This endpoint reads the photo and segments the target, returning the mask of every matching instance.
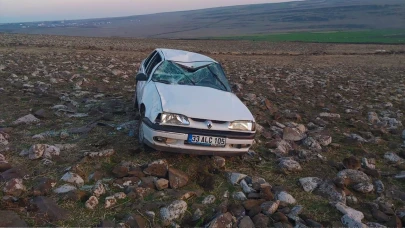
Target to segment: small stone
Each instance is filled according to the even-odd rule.
[[[239,173],[228,173],[228,179],[232,185],[240,184],[238,183],[247,176],[247,175]]]
[[[331,118],[335,118],[339,119],[340,117],[340,115],[335,113],[330,113],[324,112],[319,114],[320,117]]]
[[[108,157],[112,156],[115,152],[115,150],[111,149],[106,149],[108,150],[104,150],[99,152],[88,152],[84,153],[84,156],[87,156],[91,158],[98,157]]]
[[[115,166],[113,170],[112,171],[112,172],[116,177],[121,178],[127,176],[129,171],[129,167],[124,165],[118,165],[116,166]]]
[[[92,196],[85,202],[86,209],[87,208],[91,210],[94,210],[96,206],[97,206],[99,202],[97,198],[98,197]]]
[[[374,180],[375,189],[377,194],[382,194],[384,192],[385,188],[385,187],[382,181],[380,180],[376,180],[375,182]]]
[[[173,220],[177,219],[183,216],[187,209],[187,204],[185,201],[181,200],[177,200],[173,202],[169,205],[169,206],[161,208],[160,211],[160,215],[163,222],[166,225],[170,224]]]
[[[244,207],[240,204],[236,203],[233,203],[228,206],[228,211],[238,220],[244,216],[246,215],[246,211]]]
[[[84,182],[84,181],[79,175],[72,172],[68,172],[64,174],[61,179],[62,180],[66,182],[74,184],[79,187],[83,186]]]
[[[184,172],[180,170],[172,168],[169,168],[169,179],[170,187],[174,189],[182,188],[188,184],[189,179],[188,175]]]
[[[37,196],[32,199],[31,203],[32,207],[37,209],[35,215],[36,219],[39,219],[36,221],[47,221],[47,223],[51,222],[52,223],[54,222],[67,220],[70,216],[70,212],[58,206],[52,199],[42,196]]]
[[[401,171],[400,173],[395,175],[394,178],[399,179],[405,179],[405,171]]]
[[[23,184],[23,180],[22,179],[14,178],[6,182],[6,183],[3,189],[3,192],[7,195],[11,195],[17,197],[21,196],[26,190],[26,188]]]
[[[296,172],[298,172],[302,170],[302,168],[298,162],[292,159],[288,158],[283,158],[278,165],[281,170],[285,173]]]
[[[385,153],[384,157],[389,163],[393,163],[393,164],[401,162],[404,162],[404,159],[400,157],[395,153],[391,152],[386,152],[388,153]]]
[[[378,223],[373,222],[370,222],[366,223],[366,226],[370,228],[387,228],[387,227]]]
[[[200,219],[203,215],[203,213],[198,207],[194,212],[192,217],[192,221],[196,221]]]
[[[346,158],[343,160],[343,165],[344,165],[346,169],[352,169],[356,170],[360,169],[361,165],[360,161],[355,157],[353,156]]]
[[[169,187],[169,181],[167,179],[161,178],[162,179],[158,179],[155,181],[155,185],[157,190],[161,190],[165,189]]]
[[[111,207],[115,205],[117,202],[116,198],[113,196],[109,196],[105,198],[105,204],[104,208],[106,208],[106,209]]]
[[[269,185],[263,184],[261,186],[261,190],[260,192],[261,198],[266,199],[264,200],[270,201],[274,199],[274,196],[271,190],[273,188],[268,184]]]
[[[105,194],[106,191],[104,185],[100,179],[99,182],[98,180],[94,186],[93,185],[92,191],[93,195],[97,196],[95,197],[99,197],[104,194]]]
[[[295,198],[286,192],[284,191],[280,191],[282,192],[278,193],[276,199],[282,202],[285,202],[289,204],[295,204],[296,202]]]
[[[52,179],[48,178],[41,178],[37,184],[32,188],[32,191],[34,196],[47,195],[50,193],[51,193],[52,188],[56,185],[56,181]]]
[[[250,187],[249,187],[245,180],[244,179],[240,181],[240,184],[242,188],[244,193],[248,194],[256,191],[252,188]]]
[[[245,216],[240,220],[238,228],[250,228],[255,227],[255,225],[252,220],[249,216]]]
[[[202,204],[212,204],[214,203],[216,199],[214,195],[209,195],[207,196],[203,199]]]
[[[262,212],[262,213],[266,215],[270,215],[274,214],[277,210],[279,206],[280,202],[280,201],[276,200],[278,201],[268,201],[261,204]]]
[[[213,164],[214,162],[215,167],[221,168],[225,167],[226,162],[225,158],[219,156],[215,156],[211,159],[213,159]]]
[[[354,205],[358,204],[358,200],[357,197],[356,197],[352,195],[348,196],[346,196],[346,201],[348,205]]]
[[[302,186],[304,190],[304,191],[308,192],[312,192],[313,191],[322,183],[322,179],[321,179],[317,177],[307,177],[305,178],[300,178],[299,181]]]
[[[258,200],[254,199],[250,199],[245,201],[244,200],[243,205],[246,210],[250,210],[255,207],[258,206],[260,206],[263,202],[264,204],[265,200]]]
[[[53,190],[54,193],[61,194],[76,190],[77,189],[76,187],[69,184],[65,184]]]
[[[322,146],[327,146],[331,144],[332,142],[332,137],[330,135],[322,134],[318,134],[314,136],[314,139]]]
[[[254,224],[254,227],[259,228],[266,228],[270,226],[268,226],[270,218],[267,216],[261,213],[260,213],[255,216],[254,216],[252,220]]]
[[[227,213],[221,214],[215,218],[209,223],[207,227],[210,228],[228,227],[232,227],[233,221],[233,217],[228,211]]]
[[[303,140],[303,145],[310,149],[311,151],[320,152],[322,149],[321,145],[312,137],[308,137]]]
[[[234,192],[233,194],[233,198],[236,200],[243,201],[247,200],[246,195],[242,192]]]
[[[390,220],[388,219],[390,219],[388,215],[387,215],[381,211],[375,208],[372,211],[372,215],[374,219],[375,219],[379,222],[386,222]]]
[[[363,172],[358,170],[348,169],[347,169],[340,171],[337,175],[337,177],[345,179],[348,179],[349,183],[352,184],[362,183],[366,183],[371,181],[369,177]]]
[[[316,192],[322,196],[326,197],[330,200],[334,202],[339,202],[346,203],[346,195],[344,191],[340,189],[338,189],[332,181],[323,181],[319,186]]]

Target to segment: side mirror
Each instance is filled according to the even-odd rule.
[[[137,80],[135,81],[147,81],[148,77],[147,78],[146,74],[142,73],[139,73],[137,74],[135,79]]]

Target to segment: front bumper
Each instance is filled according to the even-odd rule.
[[[235,156],[244,154],[248,152],[254,140],[254,134],[231,134],[227,135],[226,133],[213,131],[207,133],[205,130],[202,134],[200,131],[192,132],[199,129],[185,129],[174,131],[166,131],[169,130],[176,130],[172,128],[165,129],[158,125],[158,126],[144,119],[142,126],[144,134],[144,143],[154,149],[161,151],[190,154],[201,155]],[[218,136],[226,138],[226,145],[223,147],[213,147],[197,145],[187,144],[188,134],[195,134],[211,136]],[[166,142],[157,141],[155,137],[167,138]],[[239,148],[235,145],[244,145],[243,147]],[[181,132],[186,130],[189,132]]]

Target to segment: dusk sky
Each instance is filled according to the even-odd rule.
[[[0,0],[0,23],[22,22],[52,20],[77,19],[125,16],[174,11],[206,8],[235,5],[262,3],[287,2],[292,0],[197,0],[109,0]]]

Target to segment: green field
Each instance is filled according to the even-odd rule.
[[[405,44],[405,29],[403,30],[378,30],[356,31],[338,31],[316,32],[299,32],[272,34],[247,35],[245,36],[236,36],[213,38],[215,39],[238,40],[264,41],[279,42],[287,41],[304,42],[338,43],[374,43],[397,44]]]

